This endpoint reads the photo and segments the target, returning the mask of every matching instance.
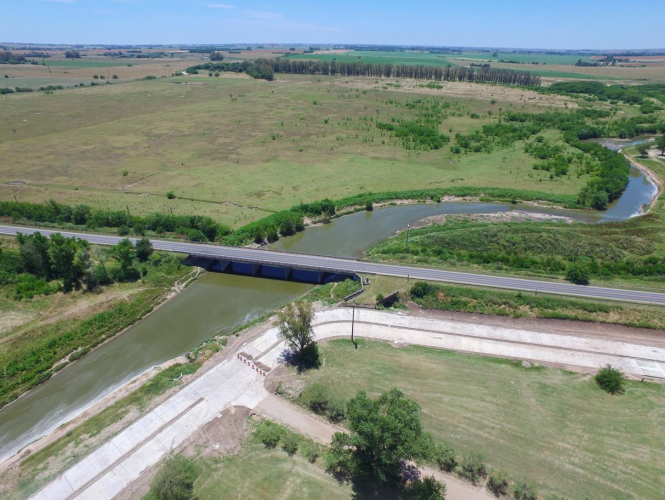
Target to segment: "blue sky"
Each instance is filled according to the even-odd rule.
[[[453,46],[485,46],[526,48],[605,49],[665,48],[665,33],[662,22],[665,0],[638,0],[631,2],[612,0],[462,0],[452,1],[336,0],[327,2],[294,0],[270,1],[200,0],[1,0],[3,14],[0,18],[0,42],[62,43],[148,44],[276,42],[398,44]]]

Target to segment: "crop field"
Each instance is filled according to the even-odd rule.
[[[438,442],[447,442],[460,453],[482,453],[490,465],[501,469],[517,478],[527,478],[537,483],[541,494],[555,494],[570,498],[662,499],[662,465],[665,459],[665,451],[660,444],[665,437],[665,416],[660,409],[665,402],[663,385],[629,381],[626,394],[613,397],[600,390],[589,376],[543,367],[522,368],[516,362],[411,346],[397,349],[386,343],[362,341],[357,351],[347,339],[327,342],[322,348],[325,360],[322,368],[300,376],[291,373],[299,392],[306,386],[300,401],[305,401],[311,387],[317,386],[326,391],[331,400],[347,400],[359,390],[365,390],[372,398],[393,387],[398,387],[423,407],[422,421]]]
[[[536,158],[524,152],[522,143],[487,153],[452,155],[450,143],[438,149],[406,149],[400,140],[374,126],[374,121],[416,120],[427,106],[445,106],[438,129],[443,134],[469,133],[495,122],[501,110],[536,112],[576,104],[560,96],[546,96],[523,90],[479,85],[448,83],[439,91],[410,84],[407,90],[397,81],[282,76],[275,82],[257,81],[233,74],[217,78],[202,75],[62,90],[49,95],[39,92],[9,95],[0,99],[0,199],[32,201],[54,200],[124,210],[128,205],[135,214],[173,209],[175,213],[207,215],[235,227],[296,204],[330,197],[337,198],[362,192],[449,186],[514,187],[518,182],[522,189],[575,195],[588,179],[587,175],[550,178],[547,172],[532,169]],[[558,131],[545,133],[553,143],[562,143]],[[166,193],[172,190],[178,198],[167,200]]]
[[[420,52],[397,52],[375,51],[351,51],[344,53],[335,53],[331,54],[321,53],[292,55],[287,57],[294,59],[302,59],[328,61],[337,60],[336,61],[393,64],[419,64],[431,66],[457,66],[458,64],[450,60],[449,55],[436,54]]]
[[[453,54],[449,57],[457,59],[464,59],[477,60],[489,62],[499,62],[500,60],[509,61],[515,61],[518,63],[528,64],[537,63],[542,64],[573,65],[580,59],[585,62],[592,62],[592,56],[570,55],[546,54],[529,54],[505,52],[498,52],[496,57],[492,56],[493,52],[464,52],[460,54]]]

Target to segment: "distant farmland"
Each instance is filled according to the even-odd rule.
[[[301,54],[286,56],[291,59],[299,59],[329,61],[335,60],[339,61],[350,62],[380,63],[387,64],[400,64],[438,66],[459,66],[459,64],[451,61],[440,54],[413,52],[395,52],[373,51],[350,51],[346,53],[320,54]]]

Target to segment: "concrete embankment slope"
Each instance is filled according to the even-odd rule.
[[[268,395],[264,385],[265,375],[284,361],[285,346],[276,328],[270,328],[253,341],[244,345],[230,358],[220,363],[186,386],[168,400],[151,411],[69,469],[31,498],[41,500],[95,499],[111,499],[149,468],[158,462],[226,408],[233,406],[257,407]],[[371,310],[355,309],[355,335],[367,338],[527,360],[589,370],[610,363],[637,377],[665,378],[665,349],[643,345],[590,338],[582,336],[553,334],[493,325],[474,324],[462,321],[424,318]],[[314,321],[315,338],[319,340],[349,336],[353,312],[347,307],[318,312]]]

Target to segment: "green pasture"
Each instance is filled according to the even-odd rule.
[[[398,387],[423,407],[422,421],[437,441],[450,443],[459,453],[482,453],[491,466],[500,468],[514,477],[528,478],[538,484],[541,494],[555,494],[570,498],[655,499],[663,498],[662,465],[665,460],[665,449],[661,444],[665,438],[665,415],[661,410],[665,401],[665,393],[661,384],[629,382],[625,395],[613,396],[601,391],[588,375],[541,367],[525,368],[511,361],[412,346],[397,349],[386,343],[362,340],[357,350],[349,340],[334,340],[321,346],[324,359],[323,367],[301,376],[292,374],[299,391],[305,386],[300,401],[304,402],[311,387],[316,386],[326,391],[331,400],[347,400],[359,390],[365,390],[372,398],[393,387]]]

